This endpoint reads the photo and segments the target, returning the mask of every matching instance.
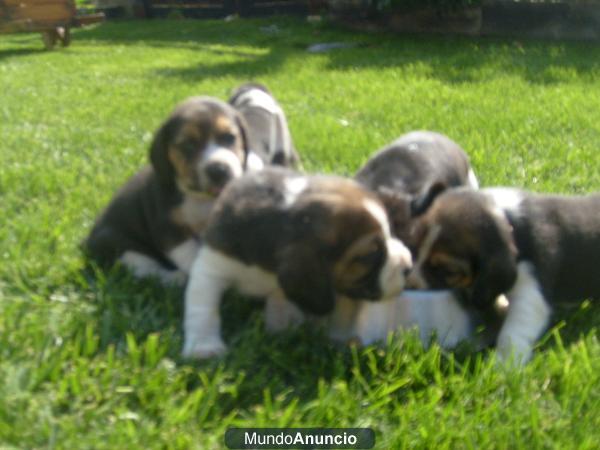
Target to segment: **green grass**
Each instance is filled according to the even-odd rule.
[[[411,129],[434,129],[448,134],[467,150],[483,185],[514,185],[538,191],[581,193],[600,189],[600,47],[592,44],[356,34],[286,19],[235,22],[161,21],[111,23],[75,32],[72,47],[45,53],[38,35],[0,36],[0,415],[0,448],[220,448],[228,426],[369,426],[377,431],[377,448],[596,448],[600,439],[600,309],[589,304],[559,312],[560,325],[547,334],[533,360],[523,371],[498,369],[491,354],[443,353],[436,345],[425,351],[411,334],[385,348],[345,349],[335,348],[314,330],[302,329],[275,336],[265,334],[259,306],[231,295],[224,304],[229,355],[223,360],[192,364],[180,360],[182,292],[117,272],[90,277],[82,272],[84,262],[77,246],[117,187],[144,163],[151,135],[177,102],[190,95],[207,94],[225,99],[234,85],[251,79],[267,83],[285,108],[296,143],[308,170],[352,174],[374,150]],[[304,52],[308,44],[329,41],[357,41],[359,47],[315,55]],[[276,35],[263,30],[273,24],[278,26]]]

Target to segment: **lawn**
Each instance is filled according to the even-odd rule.
[[[351,174],[379,147],[412,129],[434,129],[449,135],[467,149],[482,185],[514,185],[537,191],[582,193],[600,190],[600,47],[596,44],[360,34],[288,19],[230,21],[158,21],[110,23],[74,32],[72,47],[45,53],[38,35],[0,36],[0,436],[1,448],[121,449],[128,448],[222,448],[225,429],[232,426],[371,427],[377,432],[376,448],[596,448],[600,439],[600,308],[590,304],[558,310],[556,326],[544,337],[533,361],[521,371],[496,367],[493,353],[442,352],[436,344],[425,350],[410,333],[383,348],[339,349],[316,331],[303,328],[272,337],[264,332],[259,305],[231,295],[224,304],[225,336],[231,350],[225,359],[193,364],[181,360],[182,289],[164,288],[152,280],[135,280],[120,271],[92,276],[82,270],[85,262],[77,247],[100,210],[127,177],[145,163],[152,134],[176,103],[189,95],[206,94],[225,99],[234,86],[249,79],[267,83],[286,110],[296,145],[308,170]],[[356,42],[357,47],[320,54],[306,53],[307,45],[330,41]]]

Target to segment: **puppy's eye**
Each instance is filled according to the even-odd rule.
[[[236,137],[233,133],[223,133],[217,136],[217,140],[218,144],[227,147],[231,146],[235,143]]]
[[[190,156],[194,154],[197,150],[198,146],[195,142],[189,141],[185,141],[179,145],[179,149],[187,156]]]
[[[464,285],[466,279],[463,273],[457,268],[444,264],[434,261],[430,261],[428,265],[428,269],[431,275],[437,279],[444,282],[446,286],[453,287],[459,287]]]
[[[444,277],[450,274],[450,270],[443,264],[434,259],[431,259],[427,261],[427,265],[430,271],[433,273],[442,277]]]
[[[448,273],[446,276],[446,282],[449,286],[456,287],[467,287],[470,283],[470,279],[464,276],[465,275],[460,273],[454,272],[456,273]]]
[[[379,240],[375,240],[372,245],[368,252],[357,256],[351,262],[361,264],[367,267],[372,267],[380,263],[384,257],[384,247],[383,243]]]

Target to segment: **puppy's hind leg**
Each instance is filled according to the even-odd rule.
[[[152,276],[167,284],[184,285],[187,276],[180,271],[170,269],[162,262],[139,250],[139,246],[120,231],[109,225],[95,227],[90,236],[80,245],[86,256],[104,268],[109,268],[118,262],[126,268],[136,277],[140,278]]]
[[[187,277],[185,273],[179,270],[171,270],[166,268],[158,261],[144,254],[133,251],[127,251],[119,258],[119,262],[131,271],[137,278],[150,277],[156,277],[164,284],[172,284],[182,286],[185,282]]]
[[[227,348],[221,337],[221,324],[219,307],[222,295],[231,283],[230,272],[227,262],[228,258],[213,250],[207,246],[203,246],[192,266],[189,280],[185,294],[184,333],[184,343],[182,354],[183,358],[193,358],[202,359],[220,355],[226,352]]]

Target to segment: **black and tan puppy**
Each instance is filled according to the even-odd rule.
[[[459,145],[444,135],[430,131],[414,131],[401,136],[393,142],[374,154],[355,176],[356,180],[379,195],[386,206],[394,234],[406,243],[409,238],[410,220],[414,212],[419,210],[421,203],[428,202],[428,196],[436,195],[440,188],[456,186],[468,186],[478,189],[478,182],[470,165],[468,156]]]
[[[122,187],[99,217],[83,246],[85,251],[102,266],[111,265],[119,261],[139,276],[157,275],[164,281],[183,281],[199,248],[200,238],[205,227],[215,198],[229,181],[242,175],[250,163],[246,126],[239,113],[226,103],[210,97],[192,97],[179,104],[157,131],[150,148],[150,165],[138,172]]]
[[[245,83],[237,88],[229,99],[229,103],[243,116],[248,126],[248,137],[249,147],[267,164],[295,168],[299,167],[299,157],[295,149],[291,136],[286,117],[281,107],[267,87],[257,83]]]
[[[242,294],[289,300],[302,311],[317,316],[326,315],[334,309],[336,296],[375,300],[395,295],[403,288],[405,276],[411,265],[410,252],[400,241],[392,237],[384,208],[375,196],[352,180],[331,176],[305,176],[283,169],[267,168],[262,171],[246,175],[228,185],[217,201],[206,230],[204,243],[192,267],[185,297],[185,341],[183,351],[185,357],[203,358],[223,353],[226,349],[220,335],[219,306],[223,292],[230,287],[236,287]]]
[[[505,360],[513,356],[520,363],[526,362],[530,357],[534,343],[548,326],[551,314],[551,304],[555,302],[576,301],[600,297],[600,270],[596,263],[600,249],[600,194],[576,196],[540,195],[512,189],[488,189],[481,191],[453,189],[439,195],[422,217],[418,219],[415,230],[419,251],[411,279],[426,288],[454,288],[461,292],[467,303],[484,311],[489,310],[500,294],[506,294],[509,310],[496,340],[500,358]]]

